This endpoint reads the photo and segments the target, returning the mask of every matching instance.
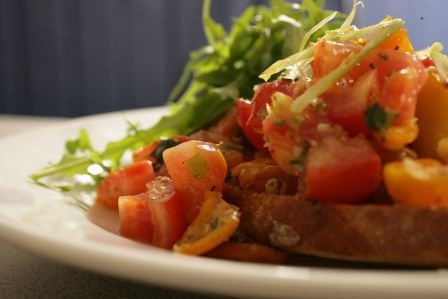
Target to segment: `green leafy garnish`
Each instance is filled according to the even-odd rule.
[[[36,183],[51,188],[55,186],[45,181],[48,177],[64,175],[72,178],[78,175],[89,175],[97,184],[106,173],[118,167],[125,152],[137,149],[156,139],[177,135],[188,135],[210,124],[234,106],[234,100],[239,97],[252,98],[253,86],[261,82],[258,77],[261,72],[274,62],[292,54],[298,50],[301,42],[308,31],[332,13],[323,9],[324,4],[322,0],[305,0],[299,5],[282,0],[272,0],[270,8],[265,6],[250,6],[235,20],[231,29],[227,32],[224,27],[213,20],[210,15],[211,0],[204,0],[202,14],[204,32],[209,45],[192,52],[181,76],[169,96],[170,114],[162,118],[152,127],[143,130],[130,123],[127,136],[120,140],[108,143],[103,151],[92,148],[87,132],[82,131],[78,139],[67,143],[65,155],[60,161],[32,174],[30,178]],[[305,42],[314,41],[326,31],[340,26],[342,14],[338,14],[338,22],[321,26]],[[93,164],[95,170],[102,169],[101,173],[90,173]],[[70,185],[64,185],[63,191],[70,189]],[[90,182],[87,188],[92,188]]]
[[[397,114],[382,107],[378,103],[374,103],[366,109],[364,116],[364,121],[369,128],[374,131],[381,132],[386,130],[392,126],[392,123]]]

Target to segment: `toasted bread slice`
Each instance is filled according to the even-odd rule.
[[[400,205],[387,205],[367,204],[353,205],[325,204],[302,199],[295,196],[286,196],[246,192],[236,187],[228,187],[226,191],[226,197],[235,204],[239,206],[242,214],[240,227],[256,241],[293,252],[317,256],[349,260],[411,265],[434,266],[439,267],[448,266],[448,208],[438,207],[424,207]]]

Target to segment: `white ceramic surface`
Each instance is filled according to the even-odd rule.
[[[67,203],[60,194],[30,184],[26,178],[29,173],[58,158],[65,140],[76,136],[80,128],[85,128],[91,133],[93,142],[99,146],[108,140],[118,139],[124,132],[125,126],[122,112],[76,119],[65,124],[10,136],[0,140],[0,163],[2,171],[0,177],[0,238],[64,263],[119,277],[184,289],[238,296],[282,298],[445,298],[448,293],[448,272],[444,270],[393,270],[345,269],[326,267],[275,266],[229,262],[197,257],[185,256],[139,244],[104,231],[87,221],[83,212]],[[139,121],[144,125],[149,125],[163,113],[163,109],[146,109],[128,112],[127,118]]]

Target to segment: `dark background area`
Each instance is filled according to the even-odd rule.
[[[17,114],[67,116],[77,116],[117,110],[163,105],[168,94],[181,72],[190,51],[205,44],[201,21],[201,0],[13,0],[0,0],[0,114]],[[269,0],[214,0],[212,4],[212,17],[228,26],[232,17],[240,14],[247,5],[269,3]],[[339,8],[338,0],[328,0],[327,5],[332,8]]]

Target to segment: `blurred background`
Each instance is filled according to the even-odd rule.
[[[15,114],[61,116],[78,116],[120,110],[162,105],[181,72],[190,51],[199,47],[205,43],[200,16],[202,0],[0,0],[0,114]],[[444,30],[443,14],[448,10],[448,0],[419,1],[415,0],[364,0],[365,10],[360,9],[357,24],[364,25],[375,23],[387,14],[406,19],[416,49],[428,46],[436,39],[448,45],[448,30]],[[213,0],[212,5],[212,17],[228,26],[232,17],[240,14],[248,4],[267,4],[270,0]],[[350,11],[353,0],[326,0],[327,8]]]

